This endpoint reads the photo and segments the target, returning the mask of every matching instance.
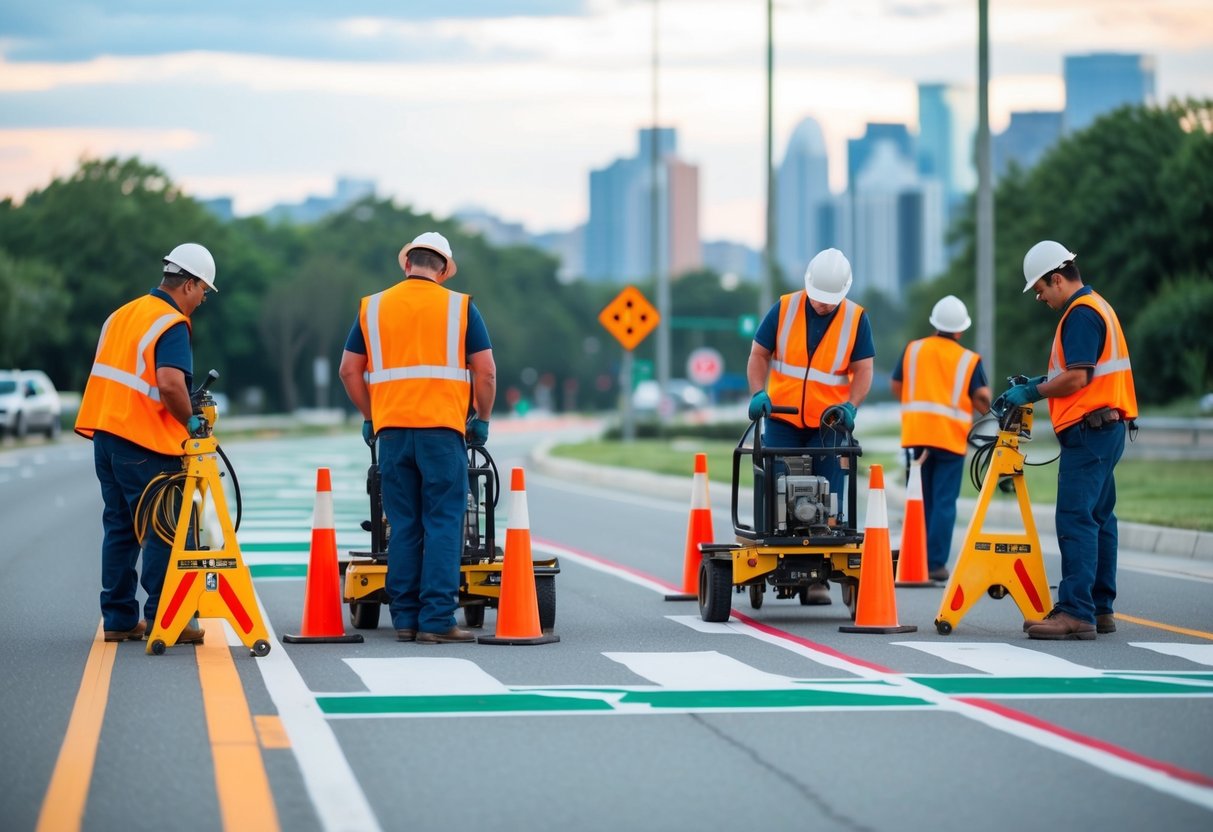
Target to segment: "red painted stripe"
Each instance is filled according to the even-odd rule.
[[[1160,773],[1170,777],[1204,787],[1213,788],[1213,779],[1208,776],[1141,755],[1119,746],[1071,731],[1028,714],[1013,710],[990,701],[966,697],[956,697],[955,701],[994,713],[1011,720],[1063,738],[1075,743]]]
[[[218,577],[219,595],[236,618],[236,622],[243,633],[247,634],[252,630],[253,622],[230,584],[221,573]]]
[[[1016,559],[1014,566],[1014,570],[1030,600],[1034,608],[1038,612],[1043,613],[1044,609],[1039,595],[1027,571],[1022,559]]]
[[[197,572],[193,571],[182,572],[182,578],[170,602],[163,612],[160,624],[161,629],[167,629],[175,618],[177,613],[188,594],[189,590],[197,576]]]
[[[962,585],[958,584],[950,605],[951,611],[957,611],[964,605],[964,595]]]
[[[882,673],[894,673],[890,669],[841,652],[758,621],[735,610],[731,610],[732,617],[764,633],[844,661]],[[681,588],[641,571],[577,549],[566,545],[551,542],[546,545],[568,550],[583,558],[635,576],[662,586],[672,592],[681,592]],[[542,546],[545,541],[533,540],[537,545]]]

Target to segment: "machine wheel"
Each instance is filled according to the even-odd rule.
[[[151,651],[153,655],[163,655],[166,650],[166,645],[164,641],[160,639],[155,639],[151,645]]]
[[[748,588],[749,602],[752,609],[757,610],[761,608],[763,604],[765,592],[765,586],[761,584],[751,584]]]
[[[703,621],[720,623],[728,621],[731,609],[732,565],[730,561],[718,560],[705,557],[701,562],[699,579],[698,600],[701,617]]]
[[[538,605],[540,628],[545,631],[554,629],[556,613],[556,592],[554,575],[536,576],[535,584]]]
[[[485,604],[481,603],[475,603],[463,606],[463,615],[466,626],[470,628],[482,628],[485,616]]]
[[[953,627],[951,623],[945,619],[936,619],[935,624],[938,634],[945,636],[949,635],[953,632]]]
[[[257,657],[264,657],[270,652],[271,646],[265,639],[257,639],[249,652],[251,655]]]
[[[351,624],[356,629],[377,629],[379,624],[381,603],[376,602],[362,601],[355,601],[349,603]]]
[[[841,592],[844,605],[848,608],[852,622],[855,620],[857,609],[858,587],[858,580],[845,580],[841,582]],[[807,588],[804,590],[807,595]],[[801,603],[806,603],[803,599]]]

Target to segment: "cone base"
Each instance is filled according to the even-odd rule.
[[[680,593],[676,594],[667,594],[663,597],[665,601],[698,601],[698,594]]]
[[[940,583],[932,580],[927,580],[925,581],[895,581],[895,587],[937,587],[941,585]]]
[[[840,626],[838,631],[848,633],[892,634],[916,632],[918,628],[914,625],[890,626],[859,626],[852,625],[848,626]]]
[[[282,641],[289,643],[360,643],[364,642],[364,637],[360,634],[349,634],[351,635],[328,636],[282,635]]]
[[[553,643],[560,641],[560,636],[555,634],[545,633],[540,636],[534,637],[515,637],[481,636],[476,639],[479,644],[500,645],[535,645]]]

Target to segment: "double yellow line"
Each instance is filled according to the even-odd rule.
[[[217,794],[224,829],[279,830],[278,819],[260,749],[290,747],[277,716],[258,716],[254,723],[230,650],[223,637],[225,623],[220,619],[207,619],[212,638],[195,649],[214,768]],[[104,642],[103,626],[99,623],[61,750],[39,816],[37,832],[58,832],[81,829],[108,697],[117,644]]]

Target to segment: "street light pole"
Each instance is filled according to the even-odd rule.
[[[651,269],[656,282],[657,308],[660,318],[657,330],[656,368],[659,391],[659,417],[669,389],[671,354],[670,321],[671,317],[670,276],[661,252],[662,226],[669,228],[669,218],[661,216],[661,189],[658,110],[658,0],[653,0],[652,39],[652,131],[650,147],[651,179],[651,231],[650,235],[651,257]]]
[[[978,124],[977,147],[978,184],[976,198],[976,251],[977,351],[981,356],[991,383],[996,383],[994,291],[994,208],[991,165],[991,142],[989,122],[989,65],[988,0],[978,0],[978,73]]]
[[[766,199],[765,222],[765,244],[763,257],[764,273],[760,288],[759,308],[758,315],[765,315],[773,302],[776,273],[775,259],[776,241],[775,198],[775,186],[773,172],[773,0],[767,0],[766,97],[765,176],[765,193]]]

